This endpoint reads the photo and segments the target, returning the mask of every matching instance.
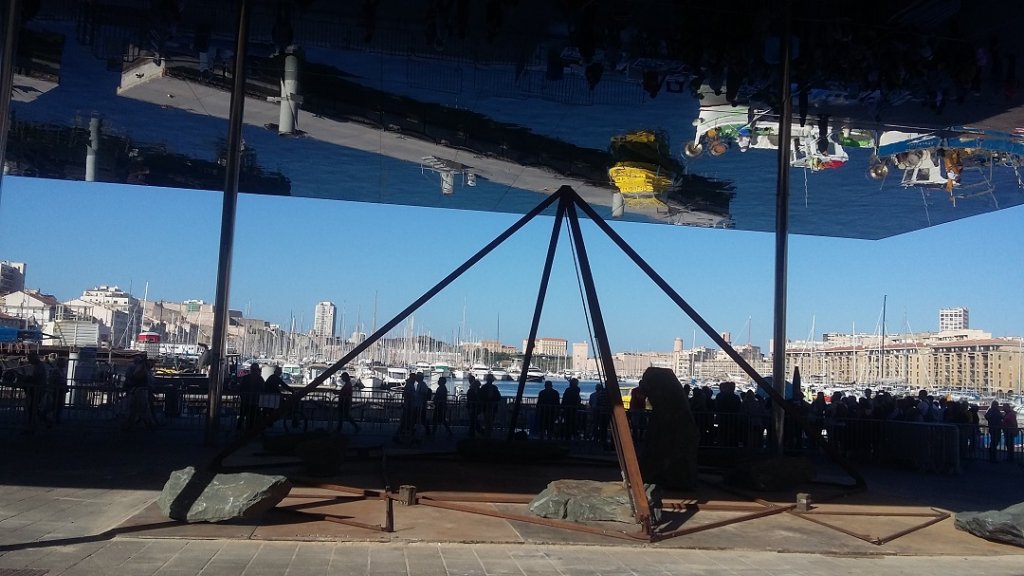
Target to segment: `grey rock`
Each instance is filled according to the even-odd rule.
[[[284,476],[273,476],[250,473],[224,474],[198,474],[193,466],[174,471],[164,486],[158,501],[161,511],[171,519],[189,522],[217,522],[235,519],[246,519],[259,518],[286,497],[291,488],[290,482]]]
[[[634,512],[626,489],[619,482],[601,482],[586,480],[556,480],[548,484],[547,488],[535,497],[529,505],[529,510],[534,514],[545,518],[562,519],[576,522],[595,521],[613,521],[627,523],[635,523]],[[656,520],[660,515],[661,502],[655,487],[647,486],[647,492],[649,505]]]
[[[954,525],[958,529],[986,539],[1024,547],[1024,501],[1002,510],[996,510],[972,512],[964,512],[956,514]]]

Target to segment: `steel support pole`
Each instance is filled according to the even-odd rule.
[[[211,357],[208,394],[208,407],[205,439],[207,445],[215,445],[220,424],[219,413],[221,396],[227,369],[225,348],[226,350],[230,282],[240,167],[241,133],[244,111],[247,53],[250,17],[248,0],[240,0],[236,31],[236,46],[227,140],[227,154],[225,184],[223,200],[219,257],[214,312],[213,334],[210,349]]]
[[[0,194],[2,194],[3,175],[5,171],[6,161],[6,147],[10,125],[10,108],[13,85],[13,76],[18,34],[20,23],[20,0],[8,0],[3,15],[3,37],[2,54],[0,54]]]
[[[636,521],[640,524],[644,533],[650,535],[652,531],[650,510],[630,428],[619,388],[606,327],[604,323],[593,277],[575,206],[583,200],[574,192],[575,202],[567,207],[567,213],[571,236],[576,249],[584,288],[595,334],[597,351],[600,355],[605,375],[605,385],[611,404],[611,428],[620,467],[633,503]]]
[[[537,297],[534,314],[531,325],[523,360],[523,364],[519,378],[516,397],[513,406],[508,434],[509,442],[513,439],[516,429],[529,366],[531,362],[543,307],[550,278],[551,271],[567,203],[571,201],[567,194],[561,194],[559,204],[554,221]]]
[[[774,296],[773,366],[773,386],[784,399],[786,382],[785,365],[787,300],[789,201],[789,166],[791,139],[792,106],[790,84],[791,36],[791,0],[784,0],[782,30],[780,42],[781,76],[781,114],[777,170]],[[783,453],[783,434],[785,415],[783,408],[776,401],[773,405],[772,419],[774,429],[775,451],[779,456]]]

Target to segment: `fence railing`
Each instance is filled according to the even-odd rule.
[[[1020,430],[1008,438],[1002,433],[995,445],[986,425],[934,423],[852,418],[812,421],[807,429],[801,429],[789,418],[783,437],[786,451],[800,452],[813,448],[807,433],[820,435],[846,457],[858,462],[935,473],[956,473],[970,461],[1019,459],[1024,437]],[[465,396],[450,396],[442,422],[437,420],[433,401],[425,404],[425,420],[433,428],[447,426],[457,435],[485,434],[488,421],[490,436],[503,437],[512,429],[528,436],[572,443],[577,451],[601,451],[612,447],[609,412],[582,406],[575,408],[537,406],[535,398],[524,398],[517,422],[510,422],[513,398],[504,398],[496,403],[470,403]],[[129,412],[129,393],[116,380],[78,384],[34,396],[20,386],[0,385],[0,423],[17,426],[29,424],[30,405],[38,412],[37,424],[53,425],[67,420],[97,424],[124,422]],[[770,417],[763,415],[694,412],[700,448],[748,457],[770,450],[775,444]],[[158,379],[158,384],[147,389],[150,409],[155,421],[165,427],[201,429],[206,423],[209,396],[202,380]],[[391,434],[404,420],[411,421],[413,430],[421,429],[424,418],[419,412],[411,416],[401,394],[388,391],[356,391],[349,412],[362,431]],[[328,389],[310,391],[295,410],[282,414],[276,426],[287,430],[338,429],[340,417],[337,391]],[[242,403],[237,391],[231,390],[222,395],[220,421],[227,432],[239,425],[238,419]],[[650,413],[646,411],[628,411],[630,426],[635,442],[643,442]]]

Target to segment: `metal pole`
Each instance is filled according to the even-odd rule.
[[[574,205],[583,201],[573,192],[575,203],[569,205],[567,210],[571,236],[575,245],[588,306],[592,318],[598,352],[601,358],[606,380],[605,385],[611,404],[611,417],[612,433],[621,471],[627,484],[627,489],[633,502],[636,521],[640,524],[644,533],[650,535],[652,531],[650,510],[630,428],[619,388],[606,327],[604,323],[592,272],[575,207]]]
[[[792,104],[790,90],[791,28],[791,0],[785,0],[783,11],[783,31],[780,39],[781,77],[781,101],[780,144],[778,152],[777,175],[775,249],[773,360],[773,386],[784,399],[786,378],[785,369],[787,290],[789,195],[789,163],[791,143]],[[783,453],[783,431],[785,414],[783,408],[776,402],[773,406],[772,416],[776,442],[775,450],[779,456]]]
[[[213,333],[210,350],[211,358],[205,443],[212,446],[216,444],[219,427],[219,408],[226,372],[225,353],[228,317],[228,305],[240,166],[241,134],[244,110],[246,71],[245,66],[249,29],[249,0],[240,0],[236,32],[236,45],[229,119],[225,184],[222,212],[220,247],[214,311]]]
[[[553,225],[547,253],[535,307],[535,311],[532,321],[518,384],[516,397],[513,406],[507,440],[512,441],[515,433],[529,367],[531,362],[539,327],[539,323],[548,286],[552,267],[567,203],[570,201],[568,195],[560,194],[560,199]]]
[[[2,191],[2,181],[3,175],[6,171],[6,147],[10,125],[10,107],[13,84],[14,61],[17,44],[18,31],[20,26],[20,0],[8,0],[6,10],[3,15],[4,20],[3,24],[4,38],[2,50],[0,57],[0,191]]]

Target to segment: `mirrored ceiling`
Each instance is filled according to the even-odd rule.
[[[569,184],[604,215],[629,221],[764,231],[773,231],[780,128],[790,123],[790,228],[792,233],[877,239],[1024,203],[1024,130],[1014,41],[1024,7],[940,1],[911,2],[898,9],[884,2],[828,3],[792,2],[791,118],[781,115],[780,1],[722,7],[683,1],[367,0],[340,3],[311,0],[251,1],[240,190],[249,193],[516,213],[526,212],[563,184]],[[216,190],[223,189],[228,114],[235,61],[236,2],[168,0],[133,2],[23,1],[4,173],[49,178]]]

